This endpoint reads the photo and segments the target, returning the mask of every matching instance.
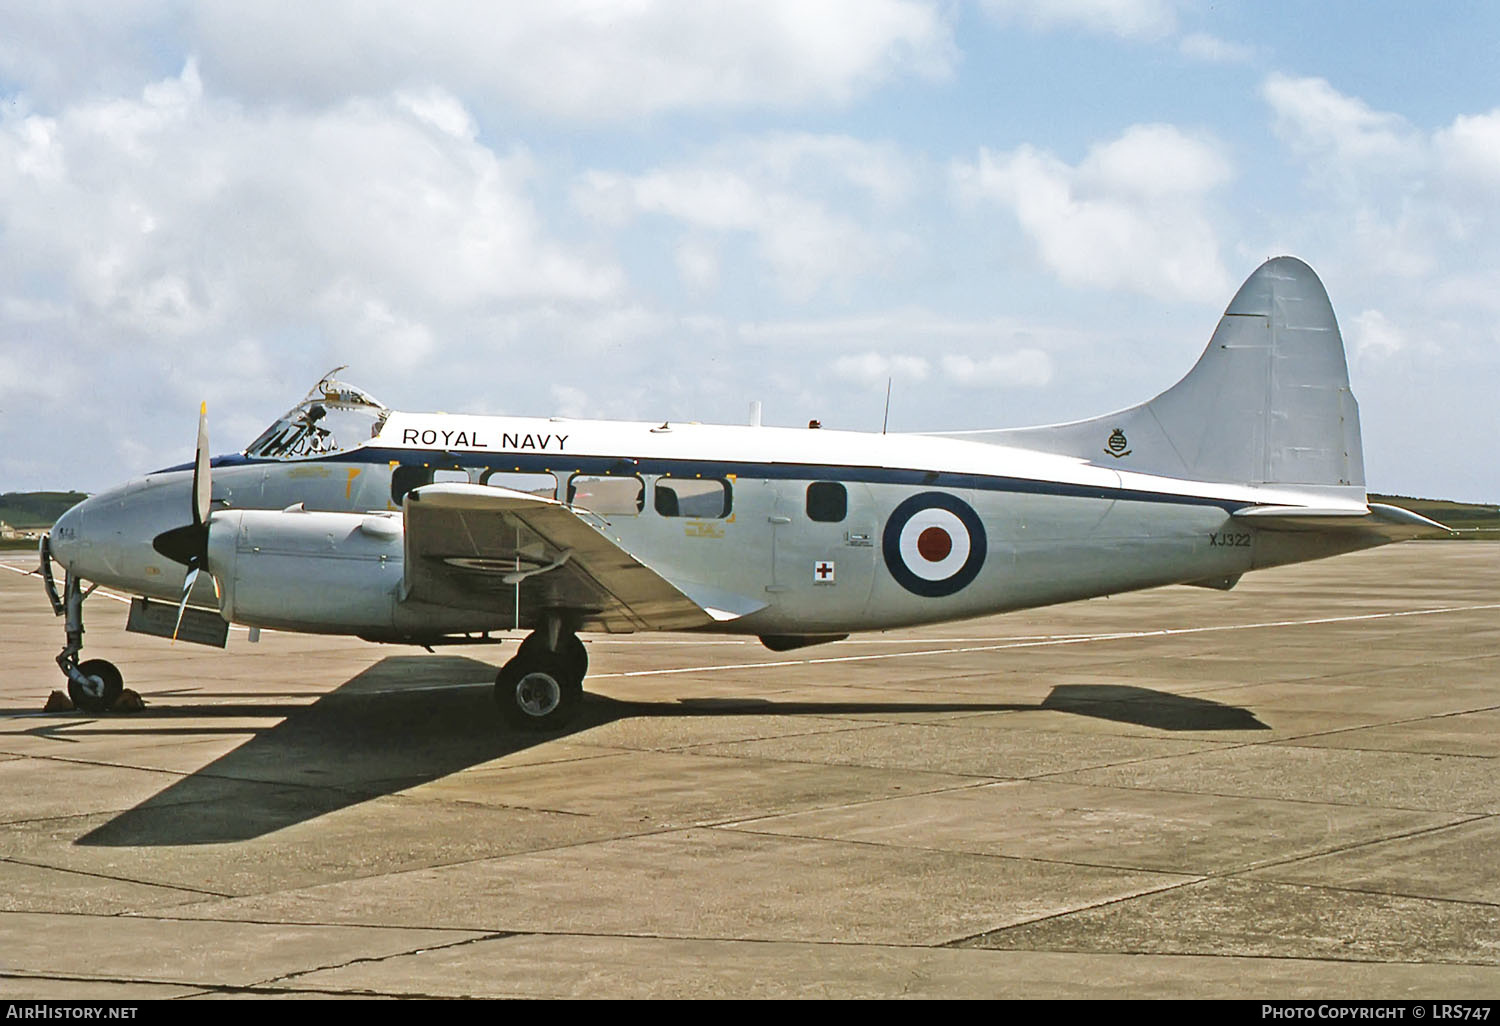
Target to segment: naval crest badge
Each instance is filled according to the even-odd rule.
[[[1128,455],[1132,452],[1128,447],[1129,443],[1123,431],[1116,427],[1107,440],[1105,453],[1117,459]]]

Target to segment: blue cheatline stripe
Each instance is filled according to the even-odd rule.
[[[771,463],[613,456],[592,456],[557,453],[481,452],[362,447],[312,460],[274,460],[235,454],[213,457],[211,467],[295,465],[316,462],[377,465],[402,464],[427,465],[437,469],[457,467],[494,468],[527,472],[552,471],[597,474],[691,474],[708,478],[734,476],[753,479],[829,481],[1027,494],[1221,508],[1229,513],[1256,504],[1250,501],[992,475],[894,468],[806,463]],[[192,463],[183,463],[153,473],[192,470]]]

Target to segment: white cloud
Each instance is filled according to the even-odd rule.
[[[1408,297],[1402,320],[1433,318],[1433,296],[1456,291],[1443,287],[1446,280],[1497,266],[1492,239],[1500,224],[1500,112],[1458,116],[1448,126],[1425,132],[1397,114],[1376,110],[1360,99],[1340,93],[1324,79],[1270,75],[1261,90],[1275,117],[1275,127],[1307,166],[1309,187],[1321,200],[1310,220],[1320,225],[1328,238],[1325,249],[1344,253],[1347,266],[1372,287],[1364,301],[1389,304],[1396,295]],[[1389,353],[1399,348],[1392,328],[1370,311],[1365,333],[1371,353]]]
[[[1029,145],[998,154],[982,148],[975,163],[957,163],[952,170],[961,195],[1011,209],[1047,264],[1063,280],[1073,285],[1128,289],[1150,295],[1166,294],[1196,299],[1216,298],[1227,289],[1228,278],[1218,257],[1219,246],[1209,212],[1208,195],[1229,179],[1233,170],[1213,139],[1191,136],[1169,125],[1136,125],[1115,140],[1094,146],[1077,168]]]
[[[1293,251],[1315,262],[1345,320],[1371,454],[1380,431],[1409,448],[1433,417],[1484,418],[1500,349],[1496,101],[1476,89],[1463,47],[1412,39],[1412,60],[1456,62],[1441,91],[1410,75],[1406,94],[1351,50],[1347,73],[1392,97],[1389,113],[1315,78],[1266,78],[1264,113],[1282,146],[1242,111],[1243,69],[1185,65],[1245,59],[1236,46],[1276,28],[1259,10],[1227,21],[1180,3],[997,5],[1009,31],[949,0],[704,3],[582,0],[516,5],[337,0],[312,5],[53,0],[8,4],[0,46],[0,475],[11,487],[100,485],[189,453],[198,399],[209,398],[216,449],[243,444],[331,366],[402,408],[742,421],[747,400],[765,399],[766,422],[880,427],[885,372],[927,376],[895,391],[893,429],[935,429],[1063,420],[1152,395],[1196,353],[1228,291],[1221,255],[1238,278],[1266,254]],[[1225,144],[1185,127],[1137,126],[1118,107],[1143,93],[1094,88],[1092,118],[1118,125],[1087,152],[1054,89],[1012,98],[1035,110],[1013,118],[996,106],[996,69],[1030,46],[1078,85],[1144,44],[1205,93],[1186,102]],[[970,206],[942,187],[949,154]],[[1230,153],[1261,170],[1228,183]],[[950,27],[970,30],[959,62]],[[1281,166],[1289,156],[1308,172],[1300,183]],[[1419,480],[1433,459],[1409,457]]]
[[[1261,93],[1276,115],[1276,128],[1293,146],[1306,153],[1329,157],[1336,163],[1381,161],[1389,165],[1406,166],[1420,157],[1420,140],[1409,124],[1398,115],[1373,110],[1361,100],[1341,94],[1322,78],[1297,78],[1278,73],[1266,77]]]
[[[335,287],[323,296],[318,311],[326,323],[339,325],[351,352],[358,353],[360,362],[402,371],[411,371],[425,365],[436,349],[435,333],[427,325],[393,310],[387,302],[360,289],[351,282],[341,287]]]
[[[473,0],[325,0],[312,4],[279,1],[197,0],[193,3],[56,0],[45,4],[10,5],[0,43],[0,75],[50,104],[75,99],[106,86],[136,85],[158,75],[160,39],[181,39],[187,52],[196,53],[216,87],[244,100],[336,104],[353,95],[378,96],[440,84],[480,105],[590,121],[636,117],[661,111],[844,104],[893,77],[947,75],[955,58],[950,28],[939,8],[917,0],[719,0],[711,5],[688,0],[566,0],[498,6]]]
[[[915,172],[910,159],[892,144],[862,140],[846,135],[822,135],[799,132],[781,132],[755,137],[729,140],[714,147],[709,155],[716,162],[743,168],[759,177],[779,182],[794,182],[808,175],[831,179],[841,187],[852,186],[880,205],[895,203],[908,197],[916,187]]]
[[[1361,404],[1367,479],[1378,489],[1481,499],[1494,490],[1493,475],[1450,441],[1493,418],[1493,382],[1500,378],[1500,307],[1493,299],[1500,276],[1500,177],[1494,174],[1497,112],[1455,115],[1445,124],[1426,127],[1340,92],[1324,80],[1270,76],[1262,90],[1278,129],[1306,170],[1304,194],[1277,197],[1301,252],[1318,259],[1336,309],[1358,312],[1342,316],[1353,386]]]
[[[1228,41],[1206,33],[1190,33],[1182,37],[1178,42],[1179,52],[1190,59],[1217,64],[1240,64],[1250,62],[1255,56],[1255,49],[1248,45]]]
[[[1350,340],[1356,353],[1361,356],[1372,356],[1378,359],[1390,356],[1407,348],[1407,342],[1403,334],[1384,313],[1376,309],[1367,309],[1351,320],[1349,327]]]
[[[718,246],[732,235],[752,237],[758,257],[771,272],[782,295],[804,301],[827,287],[845,284],[889,265],[910,245],[903,233],[873,229],[869,220],[847,209],[862,203],[880,208],[908,194],[913,174],[907,162],[889,145],[864,143],[845,136],[823,137],[801,134],[776,134],[764,137],[736,139],[711,148],[691,160],[634,175],[596,170],[581,175],[573,192],[574,204],[588,216],[619,229],[652,214],[676,220],[692,231],[688,240],[678,242],[675,258],[682,281],[698,290],[719,279],[721,258]]]
[[[527,151],[498,152],[477,142],[463,104],[436,90],[348,102],[329,109],[250,109],[206,94],[194,65],[152,85],[136,97],[82,101],[46,117],[11,107],[0,118],[0,346],[10,359],[66,384],[72,409],[64,429],[76,450],[100,459],[109,452],[111,416],[126,395],[134,408],[191,409],[204,397],[221,411],[215,438],[240,445],[331,365],[351,362],[376,391],[418,367],[444,367],[447,352],[477,336],[498,311],[543,303],[587,308],[618,296],[623,280],[616,266],[551,239],[530,197],[537,169]]]
[[[1041,350],[1029,348],[990,356],[978,360],[962,355],[951,355],[943,357],[941,362],[944,373],[957,384],[971,388],[1005,387],[1039,387],[1047,385],[1052,380],[1053,366],[1050,357]]]
[[[1118,139],[1094,146],[1078,167],[1075,180],[1080,191],[1136,197],[1144,201],[1175,201],[1182,197],[1199,196],[1227,182],[1233,171],[1215,141],[1190,136],[1170,125],[1147,124],[1132,126]]]
[[[35,392],[41,388],[42,382],[40,376],[28,374],[20,361],[12,356],[0,352],[0,400],[4,400],[8,396],[25,392]]]
[[[566,417],[587,418],[594,416],[595,409],[587,394],[579,388],[562,385],[552,385],[550,391],[558,415]]]
[[[1434,145],[1445,172],[1457,181],[1492,189],[1500,188],[1500,107],[1486,114],[1471,116],[1458,116],[1450,126],[1434,135]]]
[[[925,380],[931,367],[925,358],[903,355],[889,355],[871,352],[837,358],[833,364],[834,373],[840,377],[867,386],[884,385],[890,379],[918,382]]]
[[[706,240],[695,238],[688,238],[680,241],[674,252],[674,258],[680,278],[690,287],[699,291],[710,289],[718,283],[720,271],[720,258],[716,247]]]
[[[32,98],[51,105],[84,96],[136,91],[143,83],[159,77],[153,50],[163,25],[172,17],[171,7],[160,0],[111,0],[107,4],[82,0],[55,0],[47,3],[7,3],[4,9],[4,31],[0,31],[0,84],[8,84]]]
[[[1361,216],[1389,222],[1415,223],[1438,236],[1460,237],[1494,214],[1500,194],[1500,108],[1478,115],[1458,115],[1448,126],[1426,133],[1397,114],[1374,110],[1361,100],[1339,93],[1326,80],[1270,75],[1261,92],[1276,117],[1276,128],[1308,163],[1317,184],[1340,193],[1344,200],[1361,208]]]
[[[1435,283],[1431,295],[1432,302],[1443,309],[1473,311],[1491,325],[1483,334],[1487,345],[1490,339],[1500,343],[1500,259],[1490,261],[1489,266],[1474,268],[1468,271],[1455,271],[1445,275],[1441,281]]]
[[[476,123],[468,110],[456,98],[439,88],[431,87],[424,90],[397,92],[394,97],[398,105],[413,114],[417,119],[456,139],[472,142],[476,139],[478,132]]]
[[[1018,21],[1038,29],[1074,28],[1128,38],[1155,40],[1171,34],[1177,26],[1176,10],[1180,4],[1174,0],[984,0],[983,8],[992,17],[1002,22]]]
[[[0,191],[8,200],[0,221],[9,240],[0,257],[9,282],[42,275],[67,285],[112,330],[127,329],[141,337],[194,335],[232,322],[270,324],[318,310],[323,295],[357,293],[395,309],[454,309],[528,296],[596,300],[618,289],[618,271],[548,242],[526,192],[534,170],[524,150],[501,155],[473,142],[461,104],[442,94],[353,102],[322,112],[252,111],[206,97],[192,65],[179,77],[151,86],[140,99],[81,103],[52,118],[10,117],[0,121]]]

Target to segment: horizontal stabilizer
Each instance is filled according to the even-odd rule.
[[[1454,532],[1444,525],[1407,510],[1383,504],[1371,503],[1366,510],[1343,508],[1309,508],[1265,505],[1245,507],[1235,512],[1234,517],[1261,529],[1275,530],[1332,532],[1355,531],[1378,535],[1391,541],[1411,539],[1451,536]]]

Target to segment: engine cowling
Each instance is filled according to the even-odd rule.
[[[208,567],[219,587],[221,615],[231,622],[253,626],[328,633],[379,633],[393,630],[403,575],[403,538],[401,518],[391,514],[254,510],[226,510],[213,513],[209,526]]]

